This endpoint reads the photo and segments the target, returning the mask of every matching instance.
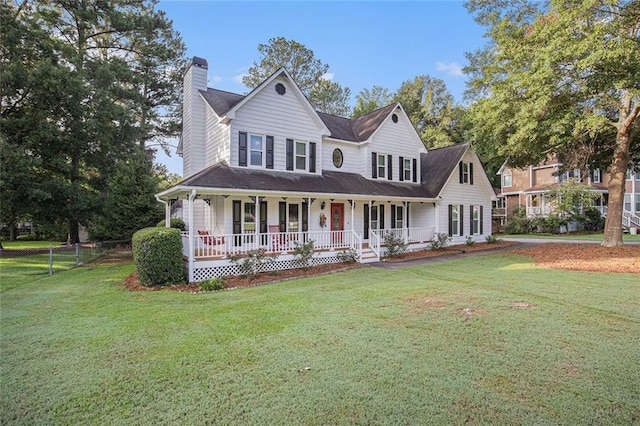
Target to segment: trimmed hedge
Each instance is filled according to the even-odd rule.
[[[135,233],[132,240],[133,252],[137,273],[141,283],[146,286],[159,286],[184,283],[186,279],[182,257],[182,243],[179,229],[153,227],[155,228],[145,228]]]
[[[171,218],[170,221],[170,228],[175,228],[184,231],[186,230],[186,226],[184,221],[180,218]],[[165,220],[161,220],[157,225],[157,227],[166,227],[165,224]]]

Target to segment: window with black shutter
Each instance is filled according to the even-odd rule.
[[[364,212],[363,210],[364,222],[364,231],[363,233],[364,239],[369,239],[369,212],[370,212],[368,204],[363,204]]]
[[[399,180],[402,181],[404,180],[404,159],[401,155],[399,158]]]
[[[371,159],[371,163],[372,171],[371,169],[372,178],[377,178],[377,153],[373,152],[372,153]]]
[[[392,160],[392,155],[388,155],[388,180],[392,180],[393,179]]]
[[[413,174],[412,179],[413,177],[413,182],[417,182],[417,159],[414,158],[412,161],[413,165],[413,171],[412,169]]]
[[[279,202],[279,228],[280,232],[286,232],[287,230],[287,206],[286,202]]]
[[[391,228],[396,228],[396,206],[392,204],[391,207]]]
[[[473,163],[469,163],[469,181],[470,185],[473,185],[474,183]]]

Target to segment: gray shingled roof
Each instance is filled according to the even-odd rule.
[[[247,168],[231,167],[225,162],[217,163],[182,181],[176,187],[240,190],[275,191],[284,194],[289,192],[302,193],[361,195],[388,197],[432,199],[438,196],[447,180],[468,148],[468,143],[433,150],[421,156],[422,174],[422,184],[404,183],[369,179],[358,174],[329,171],[324,171],[322,175],[263,170]]]
[[[439,194],[451,174],[454,170],[464,154],[469,147],[469,144],[458,144],[450,146],[431,150],[426,153],[421,155],[421,178],[427,193]]]
[[[223,116],[236,105],[245,98],[245,96],[212,88],[209,88],[205,91],[200,89],[200,93],[219,117]]]
[[[320,175],[251,169],[231,167],[226,162],[221,162],[207,168],[181,182],[178,186],[185,187],[208,188],[237,190],[276,191],[281,193],[292,192],[303,193],[361,195],[413,198],[432,198],[436,196],[425,192],[423,185],[371,180],[358,174],[328,171]]]

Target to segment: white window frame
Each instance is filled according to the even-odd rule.
[[[635,212],[638,213],[640,212],[640,194],[635,194]]]
[[[592,174],[593,178],[592,179],[592,183],[602,183],[602,177],[601,172],[599,168],[595,169],[594,169]]]
[[[624,210],[631,211],[632,200],[631,199],[631,194],[629,193],[625,193],[624,196]]]
[[[398,204],[400,205],[395,205],[395,224],[394,224],[396,229],[403,229],[404,227],[405,222],[404,213],[404,205]]]
[[[463,174],[462,172],[463,178],[463,182],[464,184],[468,184],[470,181],[470,170],[469,163],[465,162],[462,163],[462,168]]]
[[[472,205],[472,224],[471,235],[479,235],[480,233],[480,206],[476,205]]]
[[[386,174],[387,164],[386,165],[387,158],[386,154],[377,154],[377,161],[376,165],[377,169],[377,178],[380,179],[384,179],[386,178]]]
[[[301,212],[301,208],[300,204],[296,203],[287,203],[287,232],[291,233],[294,232],[298,232],[301,228],[301,222],[300,218]],[[292,216],[292,210],[296,210],[296,216]],[[291,220],[295,218],[297,220]]]
[[[243,215],[242,219],[243,233],[256,233],[256,203],[241,203],[244,205],[242,211],[242,215]]]
[[[460,205],[454,204],[453,206],[452,204],[451,215],[452,231],[452,235],[457,236],[461,235],[460,234]]]
[[[404,181],[412,181],[413,172],[412,167],[413,162],[411,158],[404,158],[403,161]]]
[[[512,171],[510,170],[506,170],[502,175],[503,180],[502,185],[503,183],[503,187],[511,187],[513,184],[513,180]]]
[[[372,205],[370,209],[370,225],[369,225],[371,230],[376,230],[380,229],[379,225],[379,221],[378,206],[376,205]]]
[[[264,135],[249,133],[248,138],[248,159],[247,163],[249,167],[263,168],[265,167],[266,157],[266,140]],[[259,152],[261,160],[260,164],[254,164],[253,159],[253,152]],[[259,150],[253,148],[253,143],[254,138],[259,138],[261,147]]]
[[[296,140],[294,147],[294,170],[307,170],[308,166],[308,151],[309,151],[307,142],[301,141]],[[301,154],[298,153],[298,148],[299,146],[303,147],[305,153]],[[299,167],[299,160],[303,160],[302,161],[304,165],[303,167]]]

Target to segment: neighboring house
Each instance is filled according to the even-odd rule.
[[[592,170],[585,174],[577,170],[561,172],[563,165],[553,157],[550,158],[536,166],[530,166],[526,168],[512,168],[506,163],[501,167],[497,174],[501,176],[501,188],[498,195],[498,200],[494,201],[494,208],[492,214],[495,224],[506,220],[513,215],[514,210],[520,207],[526,208],[527,217],[546,216],[554,210],[549,195],[550,189],[572,178],[588,185],[591,191],[601,195],[593,207],[597,208],[603,216],[607,216],[609,174],[598,169]],[[627,171],[622,227],[640,226],[640,173],[634,173]]]
[[[468,143],[427,151],[401,105],[395,103],[358,118],[350,119],[316,112],[285,69],[278,70],[246,96],[207,88],[207,60],[194,57],[184,76],[183,131],[178,153],[183,157],[183,181],[157,195],[158,200],[165,203],[167,219],[171,214],[171,204],[182,199],[183,216],[189,230],[183,234],[184,255],[192,282],[240,272],[228,257],[257,249],[279,255],[271,269],[285,269],[297,266],[292,251],[296,244],[312,241],[316,252],[311,264],[337,263],[339,253],[349,250],[358,255],[361,262],[377,261],[386,252],[385,237],[391,235],[402,238],[412,250],[427,247],[437,233],[448,233],[454,244],[465,242],[469,236],[475,241],[483,241],[491,232],[491,202],[495,195],[478,157]]]

